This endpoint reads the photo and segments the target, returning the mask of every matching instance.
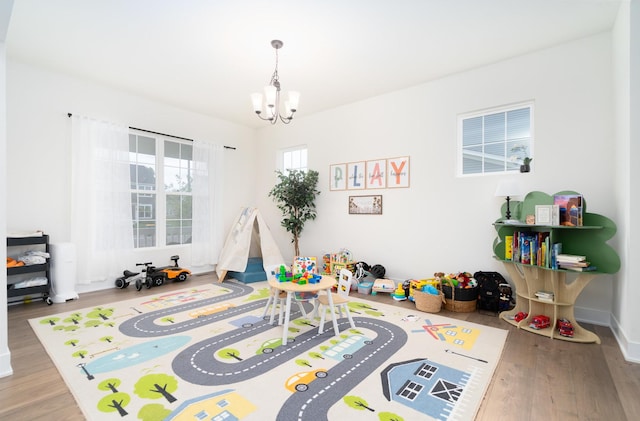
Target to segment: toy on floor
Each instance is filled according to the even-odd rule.
[[[391,295],[392,298],[397,301],[403,301],[408,299],[410,291],[410,280],[407,280],[402,283],[398,285],[396,289]]]
[[[139,292],[144,284],[148,289],[154,286],[162,286],[167,279],[173,279],[179,282],[184,282],[191,273],[190,270],[179,267],[178,263],[179,257],[177,254],[169,258],[174,261],[174,265],[161,267],[155,267],[152,262],[136,263],[136,266],[145,266],[140,272],[132,272],[128,270],[123,270],[123,275],[115,280],[116,287],[122,289],[128,287],[131,282],[135,283],[136,288]]]
[[[371,295],[375,295],[379,292],[393,293],[396,288],[394,281],[389,279],[376,279],[373,285]]]

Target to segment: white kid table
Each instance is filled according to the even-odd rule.
[[[333,300],[331,292],[331,288],[336,285],[336,279],[330,276],[322,276],[318,283],[309,283],[301,285],[294,282],[281,282],[274,278],[271,278],[267,281],[270,287],[287,292],[283,329],[282,345],[286,345],[287,341],[289,323],[290,319],[290,313],[292,297],[295,293],[305,293],[319,291],[324,291],[328,296],[329,305],[332,316],[332,320],[335,334],[338,335],[339,333],[337,322],[334,311]]]

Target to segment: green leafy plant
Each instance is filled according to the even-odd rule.
[[[523,165],[529,165],[532,160],[532,158],[528,157],[524,157],[523,160]]]
[[[279,181],[270,192],[269,196],[273,198],[283,215],[281,225],[293,236],[291,241],[294,245],[294,251],[296,256],[300,256],[299,243],[299,237],[303,230],[306,221],[315,219],[317,215],[315,204],[315,199],[320,192],[317,188],[318,178],[319,172],[311,170],[306,171],[292,170],[287,174],[277,171]]]

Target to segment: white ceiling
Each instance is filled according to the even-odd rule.
[[[279,73],[283,91],[299,90],[301,97],[297,118],[498,61],[611,29],[621,2],[629,0],[261,0],[15,0],[6,40],[7,54],[9,58],[81,77],[179,107],[253,127],[265,126],[252,112],[249,95],[269,82],[275,63],[275,53],[269,42],[280,38],[285,43],[279,54]]]

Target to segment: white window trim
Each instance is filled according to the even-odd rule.
[[[528,101],[506,104],[501,106],[478,110],[458,115],[457,120],[457,137],[456,160],[456,173],[457,177],[473,177],[497,175],[512,174],[518,172],[518,170],[506,171],[500,171],[484,172],[469,174],[463,174],[463,122],[464,120],[482,116],[525,108],[530,108],[530,133],[529,156],[533,158],[535,155],[534,149],[535,141],[535,100],[526,100]]]

